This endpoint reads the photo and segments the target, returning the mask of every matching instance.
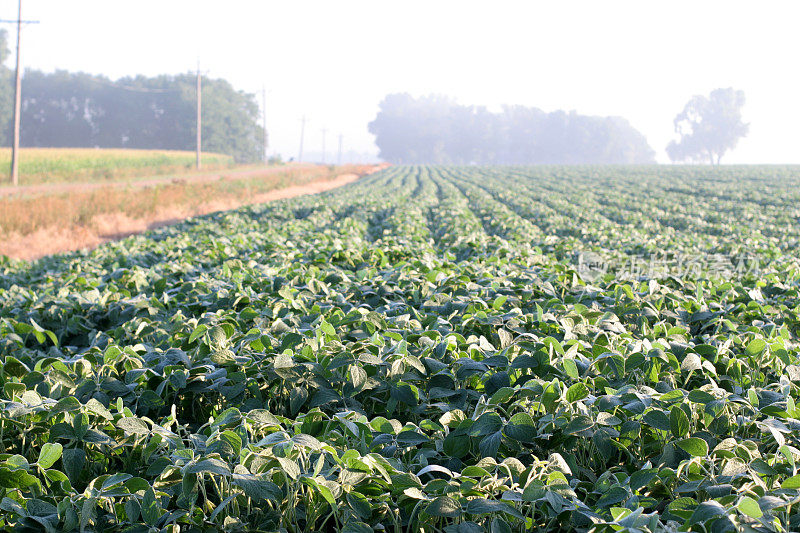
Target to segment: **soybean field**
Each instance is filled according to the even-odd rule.
[[[281,531],[501,533],[526,531],[631,532],[800,531],[800,169],[791,167],[397,167],[385,169],[334,191],[212,214],[83,252],[54,256],[30,263],[0,259],[0,527],[17,531]]]

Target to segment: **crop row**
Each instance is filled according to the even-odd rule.
[[[798,330],[800,319],[796,173],[784,169],[754,168],[714,172],[679,168],[489,168],[393,167],[330,193],[223,212],[103,246],[93,252],[56,256],[31,264],[0,261],[0,345],[2,397],[0,420],[0,522],[5,528],[59,530],[448,531],[795,531],[800,529],[800,442]],[[671,258],[756,257],[759,267],[725,274],[703,259],[693,270],[658,275],[625,271],[627,262],[661,255]],[[609,263],[607,272],[582,271],[577,258],[590,253]]]

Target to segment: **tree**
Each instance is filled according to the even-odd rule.
[[[730,88],[720,88],[712,91],[708,97],[696,95],[687,103],[682,112],[675,117],[674,122],[675,132],[681,136],[680,140],[670,142],[666,150],[672,161],[708,161],[713,165],[719,165],[721,157],[729,150],[734,149],[739,139],[747,135],[750,126],[742,121],[741,110],[745,102],[745,96],[743,91]]]
[[[22,120],[21,139],[23,146],[124,148],[194,150],[196,135],[196,79],[194,73],[149,77],[141,76],[129,77],[114,81],[102,76],[62,71],[49,73],[28,69],[23,80]],[[202,150],[232,155],[239,162],[259,161],[263,153],[263,129],[259,123],[260,114],[254,95],[235,90],[227,81],[219,79],[203,79],[203,113]],[[0,93],[0,105],[4,105],[2,97],[4,93]],[[0,119],[5,120],[3,112],[0,108]]]
[[[505,106],[500,113],[493,113],[483,107],[459,105],[449,98],[438,96],[413,97],[407,94],[390,94],[381,102],[377,116],[369,125],[369,131],[375,135],[382,159],[397,163],[478,164],[645,164],[654,162],[654,153],[643,135],[621,117],[596,117],[558,111],[547,113],[539,109],[520,106]]]
[[[8,46],[8,34],[5,29],[0,29],[0,146],[7,146],[10,142],[13,113],[13,74],[11,70],[4,65],[10,54]]]
[[[447,118],[456,106],[450,99],[436,95],[416,99],[404,93],[387,95],[381,103],[378,115],[368,126],[370,132],[376,136],[376,143],[380,149],[380,157],[384,160],[402,164],[417,163],[446,164],[452,163],[446,150],[445,141],[448,137],[449,124]]]

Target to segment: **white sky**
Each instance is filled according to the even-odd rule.
[[[42,21],[23,30],[23,65],[52,72],[55,68],[104,74],[114,78],[136,74],[178,73],[194,69],[199,56],[207,75],[228,79],[237,89],[260,93],[263,83],[269,90],[267,108],[272,152],[296,157],[301,115],[307,114],[306,152],[319,151],[323,127],[327,127],[329,154],[339,133],[344,135],[345,150],[376,151],[366,124],[375,117],[379,101],[389,92],[438,93],[455,97],[460,103],[496,106],[506,103],[576,111],[587,114],[624,116],[648,138],[660,161],[667,161],[663,148],[673,136],[672,120],[691,96],[730,86],[746,91],[745,120],[751,123],[750,134],[723,163],[800,163],[797,128],[800,123],[800,74],[798,70],[800,1],[568,1],[474,1],[229,0],[224,2],[205,0],[24,0],[23,17]],[[0,6],[0,19],[16,18],[16,0],[5,0]]]

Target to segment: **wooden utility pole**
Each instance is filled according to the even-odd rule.
[[[301,130],[299,150],[298,158],[298,162],[302,161],[303,150],[304,134],[305,122],[306,124],[306,118],[304,114],[301,120]]]
[[[21,78],[22,74],[21,67],[21,32],[22,24],[35,24],[39,21],[26,21],[22,20],[22,0],[19,0],[17,20],[0,20],[3,23],[15,23],[17,27],[16,71],[15,76],[14,122],[12,151],[11,174],[11,180],[14,187],[19,184],[18,168],[19,164],[20,125],[21,111]]]
[[[201,80],[200,63],[198,59],[197,74],[197,86],[196,90],[197,98],[196,123],[197,132],[196,133],[196,167],[199,171],[201,167],[201,148],[202,136],[201,132],[202,124],[202,91]]]
[[[341,166],[342,160],[342,147],[343,135],[339,133],[338,140],[338,147],[337,164]]]
[[[16,58],[15,91],[14,116],[13,147],[12,148],[12,160],[11,173],[12,185],[17,186],[19,182],[18,172],[19,158],[20,130],[21,94],[21,55],[20,50],[21,38],[22,16],[21,9],[23,0],[19,0],[17,27],[17,43]]]
[[[264,85],[262,85],[262,113],[263,125],[264,147],[264,163],[266,164],[268,161],[268,134],[267,130],[266,107],[266,90]]]
[[[325,144],[327,128],[323,128],[322,131],[322,155],[321,159],[323,164],[325,163]]]

